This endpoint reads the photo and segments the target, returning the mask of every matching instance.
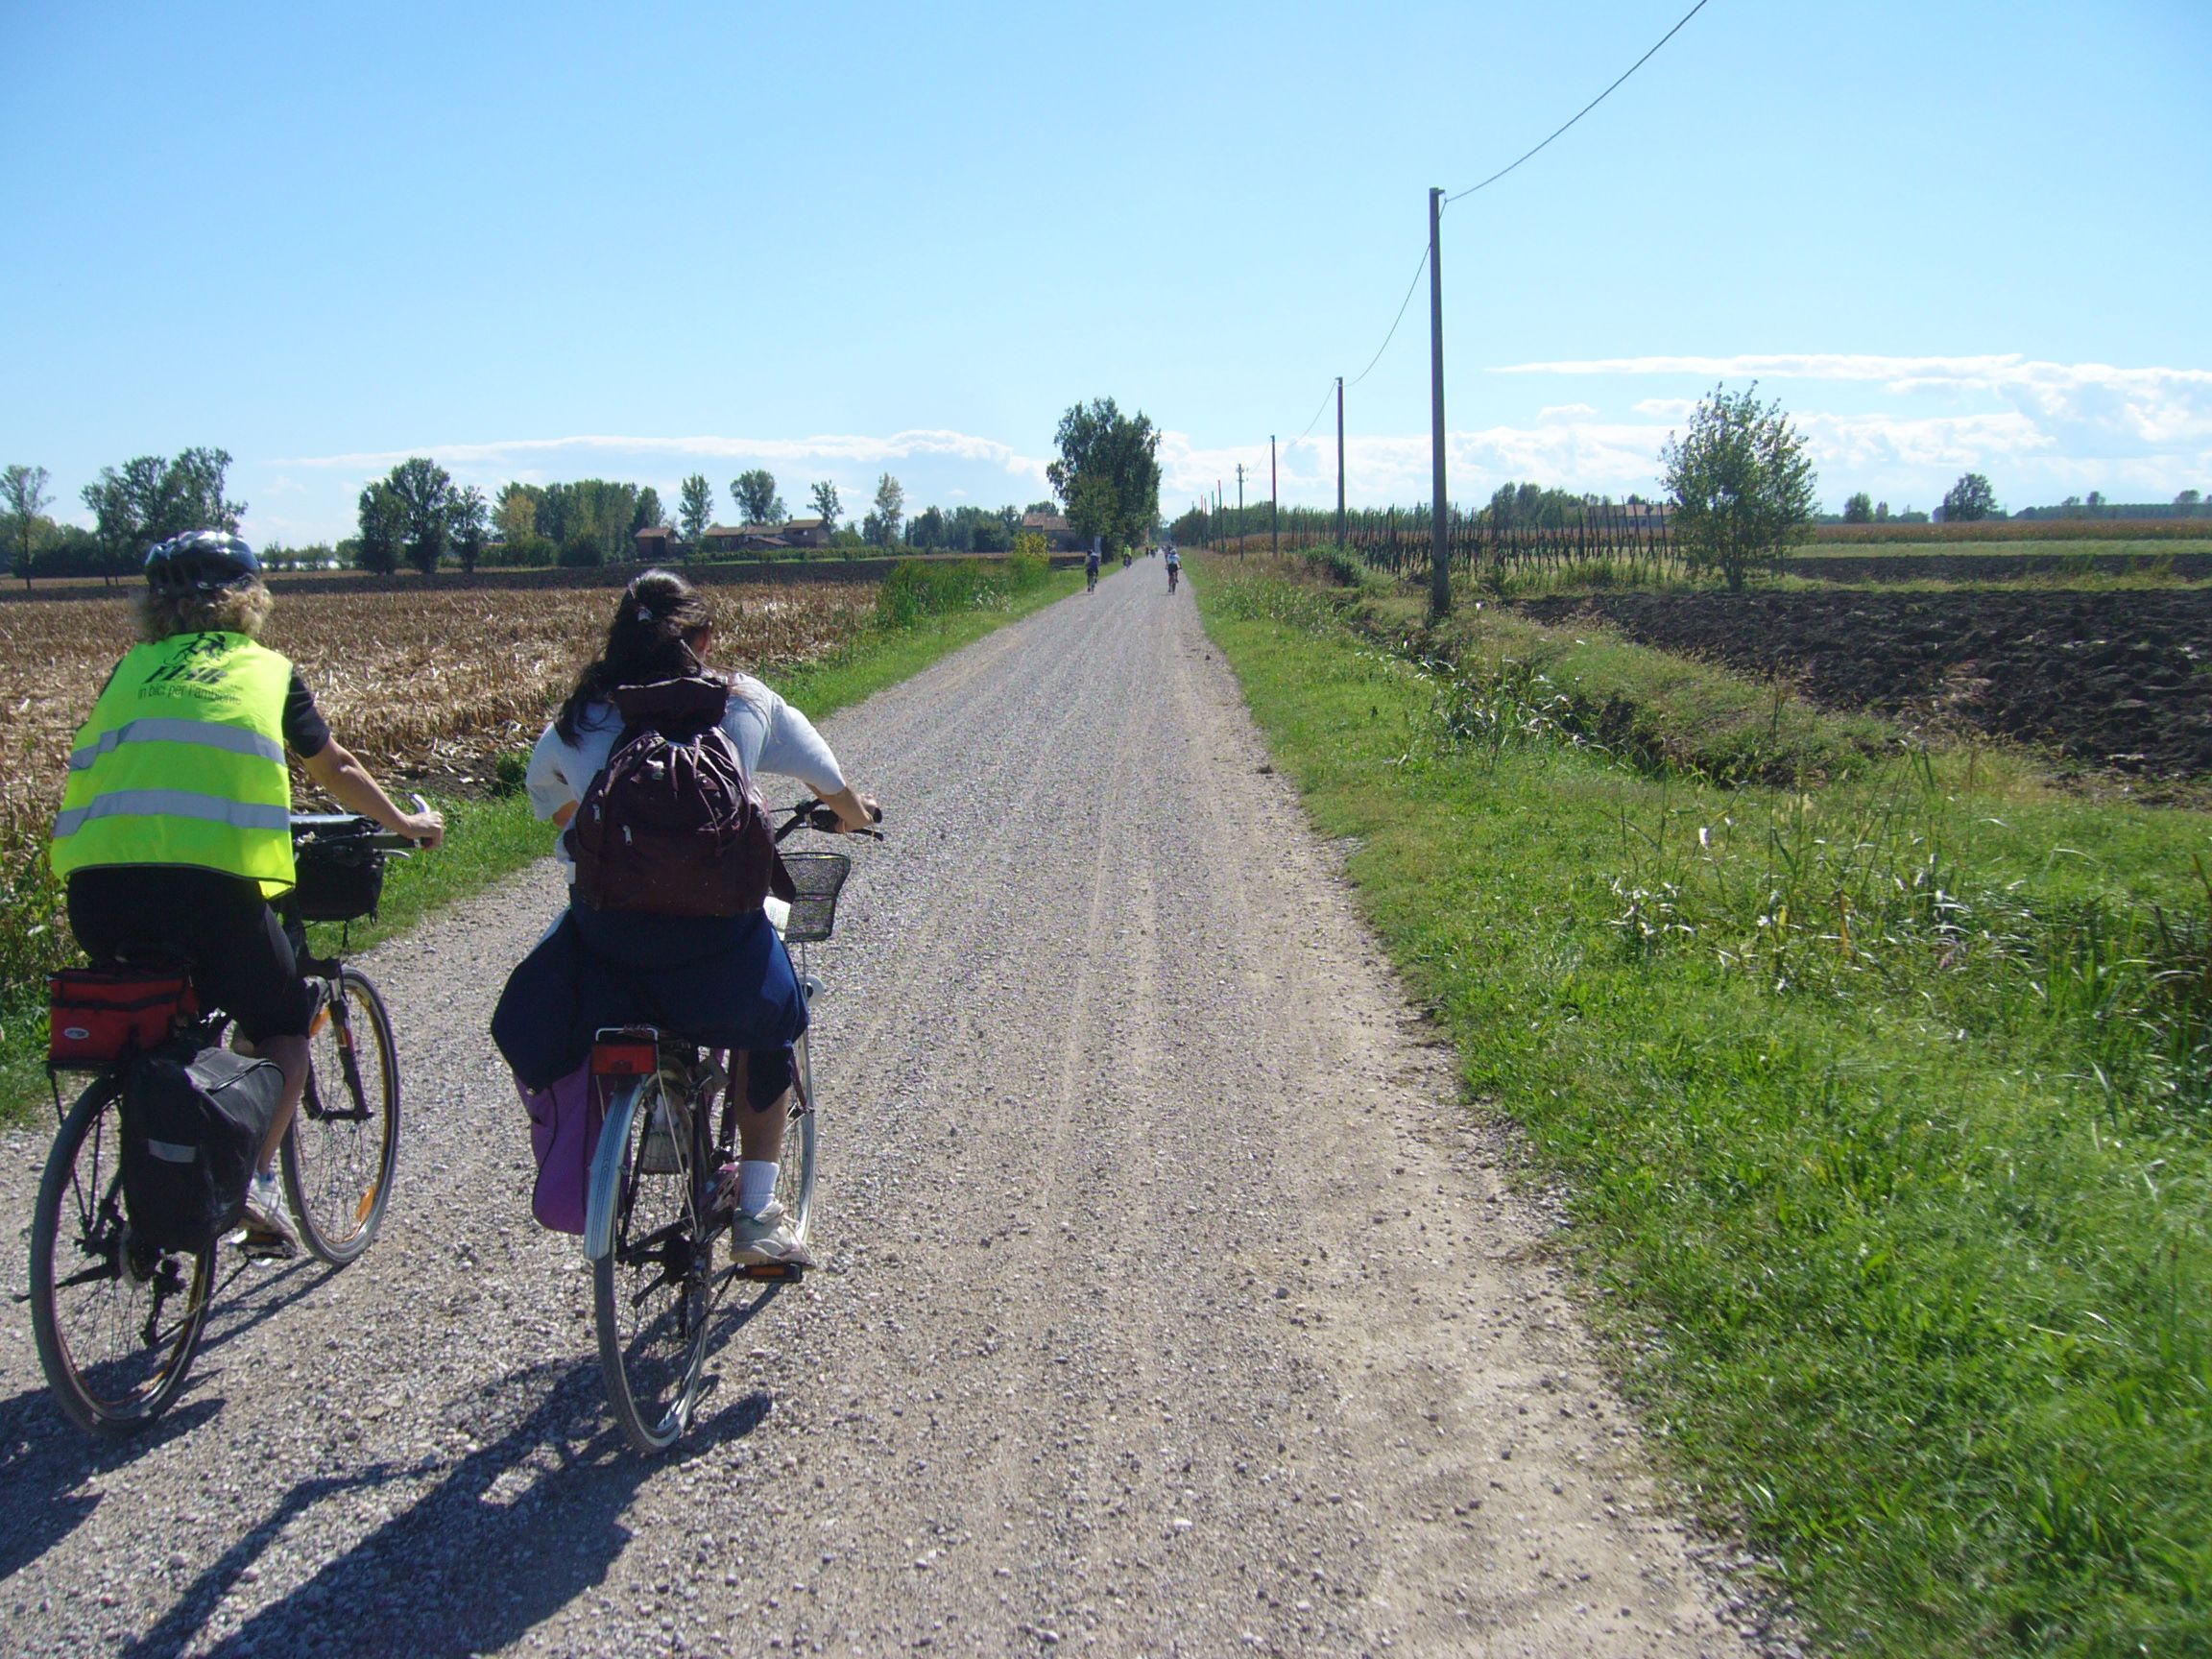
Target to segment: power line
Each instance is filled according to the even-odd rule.
[[[1528,152],[1503,169],[1477,184],[1444,199],[1448,204],[1483,188],[1513,171],[1546,147],[1585,116],[1639,69],[1707,4],[1709,0],[1697,0],[1696,4],[1656,43],[1614,82],[1565,124]]]
[[[1335,396],[1335,384],[1334,378],[1319,407],[1306,428],[1293,443],[1302,441],[1309,435]]]
[[[1375,356],[1361,373],[1347,383],[1348,387],[1356,387],[1363,380],[1381,359],[1404,316],[1428,262],[1429,251],[1425,244],[1422,255],[1396,318]]]

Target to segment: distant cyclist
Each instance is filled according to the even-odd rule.
[[[1168,589],[1171,593],[1175,591],[1178,584],[1180,568],[1180,557],[1175,547],[1169,546],[1166,553],[1166,563],[1168,581]]]
[[[1094,590],[1099,577],[1102,554],[1100,539],[1094,538],[1094,542],[1086,557],[1085,566],[1087,583],[1087,591]]]

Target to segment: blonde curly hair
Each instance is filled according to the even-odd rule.
[[[274,599],[265,585],[258,581],[207,592],[168,593],[142,588],[132,600],[132,621],[138,639],[151,643],[184,633],[228,632],[257,637],[271,612]]]

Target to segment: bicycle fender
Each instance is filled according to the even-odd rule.
[[[645,1079],[632,1078],[622,1083],[612,1097],[602,1125],[589,1174],[583,1248],[587,1259],[595,1261],[606,1256],[611,1248],[616,1203],[630,1130]]]

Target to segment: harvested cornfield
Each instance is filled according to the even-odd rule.
[[[495,756],[526,747],[604,637],[614,595],[595,590],[457,589],[418,592],[291,594],[278,598],[265,639],[296,661],[339,737],[392,784],[468,792],[490,781]],[[53,946],[56,894],[41,866],[44,844],[60,793],[70,740],[132,636],[125,599],[0,604],[0,990],[33,981]],[[866,584],[828,583],[759,589],[702,589],[716,616],[714,661],[773,675],[840,649],[877,616],[877,588]]]

